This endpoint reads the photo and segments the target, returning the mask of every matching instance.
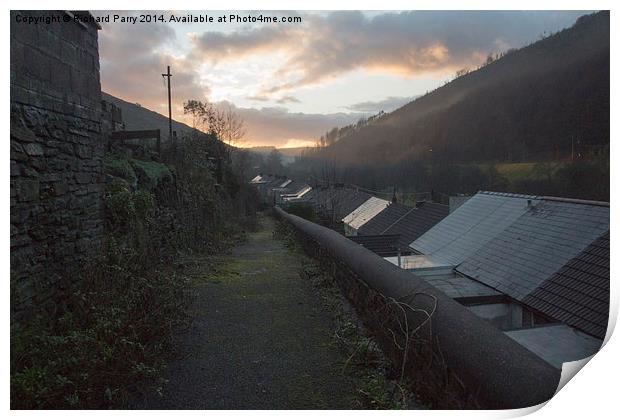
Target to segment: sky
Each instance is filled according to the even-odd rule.
[[[161,75],[171,65],[173,118],[187,123],[191,121],[183,112],[183,102],[192,99],[211,102],[219,106],[231,106],[245,121],[246,135],[238,145],[243,147],[260,146],[295,147],[312,145],[324,133],[333,127],[346,125],[381,111],[389,112],[449,81],[458,69],[478,67],[489,54],[524,46],[544,36],[570,26],[586,11],[392,11],[266,12],[166,11],[159,12],[95,11],[94,16],[110,16],[110,23],[102,22],[99,40],[102,90],[127,101],[134,102],[167,116],[167,87]],[[148,23],[122,23],[120,18],[136,17],[146,13],[164,17]],[[189,15],[214,20],[201,23],[170,22],[170,17],[181,18]],[[262,17],[297,20],[293,22],[246,21]],[[230,22],[230,13],[239,16]],[[225,16],[227,22],[217,22]]]

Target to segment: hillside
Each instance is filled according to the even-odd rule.
[[[497,161],[512,162],[567,158],[575,147],[584,152],[601,149],[609,144],[610,111],[609,106],[610,82],[610,25],[608,11],[582,17],[570,28],[521,49],[512,51],[480,69],[465,75],[345,136],[332,146],[321,151],[321,156],[328,157],[342,168],[386,168],[398,163],[407,166],[413,162],[482,162]]]
[[[102,99],[112,103],[121,108],[126,130],[147,130],[160,129],[164,140],[167,140],[169,130],[167,117],[156,112],[152,111],[137,104],[128,102],[106,93],[102,91]],[[193,130],[189,125],[172,120],[173,131],[177,131],[177,136],[184,132],[188,133]]]

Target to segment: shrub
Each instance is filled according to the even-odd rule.
[[[296,215],[310,221],[316,221],[316,215],[313,207],[308,204],[300,203],[292,203],[286,206],[286,210],[288,213]]]
[[[167,164],[133,160],[116,157],[106,158],[106,169],[125,181],[108,184],[104,196],[106,222],[105,243],[103,251],[79,272],[67,274],[63,280],[69,289],[58,291],[56,298],[58,313],[50,314],[41,309],[29,320],[11,326],[11,408],[122,408],[140,391],[160,390],[164,382],[165,363],[173,349],[172,334],[176,327],[189,320],[190,281],[176,270],[172,263],[180,254],[192,252],[216,252],[228,246],[240,231],[240,222],[249,220],[251,206],[244,202],[254,196],[244,193],[248,188],[227,168],[228,179],[219,184],[210,169],[205,167],[206,147],[213,147],[212,143],[187,142]],[[137,170],[141,185],[151,188],[132,191],[132,183],[125,183],[127,177],[131,178],[133,168]]]
[[[171,272],[155,271],[141,276],[109,261],[100,261],[84,272],[80,282],[65,299],[66,310],[60,317],[53,319],[41,313],[25,326],[15,326],[11,332],[11,405],[13,409],[52,408],[111,408],[124,406],[137,390],[149,387],[160,388],[164,382],[165,359],[172,348],[171,339],[172,328],[188,320],[188,279]]]

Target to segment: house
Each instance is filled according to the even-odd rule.
[[[523,303],[571,326],[580,329],[593,336],[601,339],[605,336],[608,321],[610,284],[610,235],[607,231],[540,284],[536,289],[523,298]]]
[[[288,198],[293,198],[295,197],[304,190],[308,191],[309,186],[305,183],[288,179],[288,180],[273,190],[275,195],[275,200],[276,204],[280,204],[284,202]]]
[[[312,187],[306,184],[302,185],[295,193],[290,193],[282,194],[282,198],[283,202],[290,203],[294,202],[307,201],[311,195]]]
[[[408,253],[409,248],[401,249],[399,246],[401,239],[400,235],[396,234],[390,235],[355,235],[348,238],[382,257],[395,256],[402,255]]]
[[[410,252],[409,244],[418,238],[446,217],[449,212],[449,206],[431,202],[426,202],[415,208],[403,205],[399,203],[393,203],[387,207],[359,229],[358,235],[399,235],[399,240],[395,246],[400,249],[402,255],[409,254]]]
[[[315,188],[312,198],[312,203],[315,213],[321,216],[321,217],[326,224],[336,227],[341,227],[342,219],[369,199],[372,195],[358,190],[338,185],[322,187]]]
[[[366,223],[368,222],[391,204],[389,201],[376,197],[372,196],[353,211],[346,215],[342,220],[344,224],[345,234],[348,236],[357,235],[358,230]]]
[[[480,192],[409,245],[417,255],[401,256],[399,265],[424,279],[469,308],[473,312],[504,331],[509,336],[553,365],[560,367],[563,362],[587,357],[599,349],[606,330],[609,306],[609,203],[486,192]],[[398,265],[396,258],[389,257],[389,261]]]
[[[284,176],[274,175],[269,174],[267,175],[259,174],[248,182],[256,187],[263,202],[272,204],[274,201],[274,189],[283,188],[292,182],[291,180]]]
[[[409,245],[418,253],[422,254],[430,261],[440,266],[455,266],[459,264],[513,223],[530,208],[538,202],[537,197],[517,194],[488,192],[484,191],[477,194],[463,204],[439,223]]]

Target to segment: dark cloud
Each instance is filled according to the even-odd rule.
[[[295,103],[300,103],[300,101],[298,98],[288,95],[290,96],[284,96],[280,98],[276,101],[278,104]]]
[[[369,101],[357,103],[344,107],[343,108],[350,111],[375,114],[381,111],[390,112],[414,100],[417,97],[401,97],[391,96],[379,101]]]
[[[537,39],[540,35],[568,27],[584,12],[568,11],[462,11],[458,12],[436,11],[421,11],[378,14],[371,18],[359,11],[339,11],[324,15],[304,15],[304,24],[293,27],[285,25],[253,28],[227,34],[207,32],[195,39],[196,51],[213,60],[236,59],[267,51],[284,50],[290,55],[284,66],[274,75],[277,80],[290,77],[295,81],[266,85],[263,94],[267,95],[314,83],[357,69],[365,69],[409,75],[440,71],[444,72],[479,65],[487,54],[521,46]]]
[[[257,101],[274,101],[281,104],[298,102],[297,98],[283,92],[339,76],[347,72],[362,69],[410,76],[427,72],[450,72],[463,67],[473,67],[480,63],[489,52],[498,52],[534,41],[542,35],[571,25],[582,12],[482,12],[423,12],[383,13],[367,15],[352,10],[324,15],[302,13],[304,24],[266,26],[253,25],[228,33],[207,31],[192,38],[192,49],[185,58],[174,57],[168,52],[177,50],[179,46],[173,29],[168,24],[156,23],[147,25],[105,24],[99,34],[102,85],[107,92],[132,102],[138,102],[158,112],[166,112],[166,89],[161,76],[168,64],[172,67],[173,101],[177,109],[185,98],[208,99],[209,89],[201,83],[200,66],[204,61],[218,62],[236,60],[271,52],[279,52],[286,61],[274,74],[259,75],[265,87],[249,99]],[[283,145],[290,139],[313,140],[330,128],[350,124],[365,115],[396,107],[410,98],[389,97],[381,101],[353,104],[343,108],[347,113],[317,114],[290,113],[286,108],[238,108],[239,112],[246,121],[249,141],[259,144]],[[117,12],[131,15],[137,12]]]
[[[287,42],[296,31],[296,28],[283,26],[260,26],[251,28],[245,27],[236,32],[228,33],[209,31],[205,32],[200,35],[195,35],[192,40],[195,47],[193,52],[195,56],[208,61],[215,62],[225,59],[238,59],[248,55],[284,48]]]
[[[199,73],[197,67],[199,63],[173,57],[165,51],[176,46],[176,35],[171,26],[161,23],[137,25],[118,24],[104,24],[99,34],[101,75],[101,82],[106,92],[124,99],[146,105],[157,111],[161,111],[160,105],[167,105],[167,91],[161,74],[166,72],[166,66],[171,65],[172,84],[175,97],[205,99],[210,91],[199,83]],[[135,12],[124,12],[124,14],[135,14]]]

